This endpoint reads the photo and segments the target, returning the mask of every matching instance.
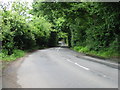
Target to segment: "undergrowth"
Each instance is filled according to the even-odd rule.
[[[104,58],[120,58],[120,54],[116,51],[112,50],[108,48],[104,49],[99,51],[91,50],[87,47],[80,46],[76,46],[72,48],[74,50],[78,52],[84,53],[89,55],[96,56]]]
[[[13,54],[9,55],[8,56],[8,51],[6,50],[2,50],[2,52],[0,54],[0,60],[5,61],[12,61],[16,60],[16,59],[24,56],[25,55],[25,51],[20,50],[16,49],[14,51],[13,49]]]

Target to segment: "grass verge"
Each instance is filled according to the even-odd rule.
[[[2,54],[1,52],[0,55],[1,59],[0,60],[5,61],[12,61],[16,60],[16,59],[24,56],[26,52],[21,50],[15,49],[17,50],[13,50],[13,54],[9,55],[8,55],[6,50],[2,50]]]
[[[25,56],[26,52],[21,50],[15,49],[17,50],[13,50],[13,54],[10,55],[6,54],[8,53],[7,50],[2,50],[2,52],[0,54],[0,59],[1,61],[0,62],[2,63],[0,67],[1,70],[1,68],[4,69],[10,62],[14,61],[19,58]]]
[[[98,51],[92,50],[91,50],[87,47],[80,46],[76,46],[72,48],[74,50],[81,53],[85,53],[86,55],[90,55],[91,56],[100,58],[109,59],[116,62],[120,62],[120,54],[112,50],[106,49]]]

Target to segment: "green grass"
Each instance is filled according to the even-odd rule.
[[[46,47],[36,47],[32,48],[28,50],[25,51],[17,49],[13,50],[13,54],[12,55],[8,55],[8,51],[6,50],[2,50],[2,52],[0,54],[0,60],[5,61],[9,61],[7,62],[12,61],[13,61],[21,57],[26,56],[24,55],[28,52],[32,52],[39,49],[44,49]]]
[[[112,50],[108,49],[101,50],[99,51],[91,50],[90,51],[88,47],[78,46],[76,46],[72,48],[74,50],[78,52],[84,53],[89,55],[96,56],[103,58],[120,58],[120,54],[119,54],[116,52]]]
[[[23,51],[24,50],[15,49],[13,50],[13,54],[12,55],[8,55],[8,51],[3,49],[2,48],[2,52],[0,54],[0,60],[5,61],[9,61],[7,62],[12,61],[13,61],[21,57],[25,56],[26,53],[36,51],[34,50],[43,49],[47,47],[41,47],[37,46],[35,47],[34,47],[30,49]]]
[[[7,50],[2,50],[2,53],[0,53],[0,60],[5,61],[13,61],[17,59],[18,58],[25,56],[25,51],[20,50],[16,49],[17,50],[13,50],[13,54],[11,55],[7,55],[8,51],[7,53]]]

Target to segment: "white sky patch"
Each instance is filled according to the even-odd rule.
[[[33,0],[0,0],[0,2],[5,3],[12,2],[16,1],[14,2],[28,2],[28,5],[31,10],[32,8],[32,6],[31,6],[33,2]]]
[[[17,2],[18,1],[23,2],[27,2],[32,3],[34,1],[32,0],[0,0],[0,2],[11,2],[16,1]]]

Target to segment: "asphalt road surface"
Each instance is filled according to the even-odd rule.
[[[56,47],[54,48],[45,49],[41,50],[38,50],[21,59],[18,60],[9,65],[3,72],[3,88],[118,88],[118,69],[113,68],[102,64],[81,58],[83,55],[82,55],[67,48]],[[79,55],[79,57],[76,56]]]

